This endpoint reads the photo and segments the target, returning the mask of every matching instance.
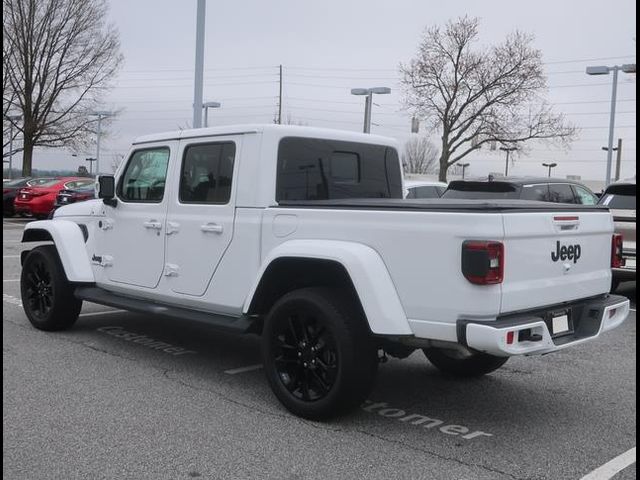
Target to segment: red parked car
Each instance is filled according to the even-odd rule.
[[[14,209],[16,213],[23,213],[30,214],[39,219],[47,218],[53,209],[56,198],[60,190],[77,188],[81,186],[94,183],[94,179],[79,177],[63,177],[50,180],[37,186],[27,187],[20,190],[14,201]]]

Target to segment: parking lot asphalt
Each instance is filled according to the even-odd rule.
[[[361,409],[346,417],[323,423],[303,420],[286,412],[272,396],[260,366],[258,337],[236,337],[213,332],[200,325],[119,311],[87,303],[74,329],[57,334],[33,330],[20,307],[19,272],[20,237],[24,220],[12,219],[3,223],[3,479],[111,479],[270,478],[278,479],[349,478],[508,479],[579,479],[611,461],[618,465],[608,473],[597,470],[591,480],[609,478],[627,462],[636,441],[636,336],[635,283],[623,284],[619,292],[631,298],[634,310],[628,320],[619,328],[590,343],[542,357],[513,358],[501,369],[481,379],[463,380],[442,376],[418,351],[405,360],[392,359],[380,366],[377,386]],[[635,462],[616,475],[616,479],[636,478]],[[137,338],[153,339],[171,346],[161,349]]]

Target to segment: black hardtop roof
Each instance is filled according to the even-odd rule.
[[[467,180],[454,180],[449,183],[449,188],[453,185],[460,184],[485,183],[493,182],[510,184],[516,186],[520,186],[534,184],[574,184],[584,186],[584,184],[576,180],[547,177],[518,177],[515,176],[511,177],[494,177],[491,181],[487,177],[479,178],[474,178]]]

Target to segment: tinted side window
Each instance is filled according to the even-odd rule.
[[[567,184],[549,184],[550,200],[551,202],[560,203],[576,203],[576,201],[571,186]]]
[[[179,200],[184,203],[219,204],[225,204],[229,202],[231,190],[235,153],[236,148],[234,142],[219,142],[187,146],[185,150],[182,164],[179,194]]]
[[[526,200],[531,200],[549,202],[549,190],[548,185],[525,185],[522,189],[520,198]]]
[[[276,195],[276,200],[317,200],[347,198],[402,198],[402,190],[400,168],[396,151],[392,148],[376,145],[330,140],[293,137],[281,139],[278,154],[278,169]]]
[[[124,201],[158,203],[162,201],[164,194],[167,170],[169,159],[169,149],[165,147],[161,147],[135,151],[130,158],[124,172],[119,181],[117,191],[119,197]]]
[[[576,185],[573,185],[574,192],[579,204],[588,205],[596,205],[598,201],[597,197],[590,192],[584,188]]]

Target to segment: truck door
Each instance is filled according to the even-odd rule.
[[[112,282],[127,284],[150,288],[156,288],[162,275],[164,264],[164,231],[168,201],[167,174],[170,159],[176,152],[177,142],[168,142],[160,145],[142,147],[132,151],[126,165],[118,179],[116,189],[117,205],[113,208],[106,208],[106,218],[100,223],[101,233],[99,256],[94,255],[92,262],[104,265],[106,279]]]
[[[235,210],[234,200],[235,184],[234,179],[241,147],[241,137],[227,137],[216,137],[215,141],[182,141],[179,150],[180,165],[176,170],[180,180],[178,190],[172,196],[167,218],[167,241],[165,273],[168,277],[170,288],[175,292],[199,297],[204,294],[218,265],[233,237]]]

